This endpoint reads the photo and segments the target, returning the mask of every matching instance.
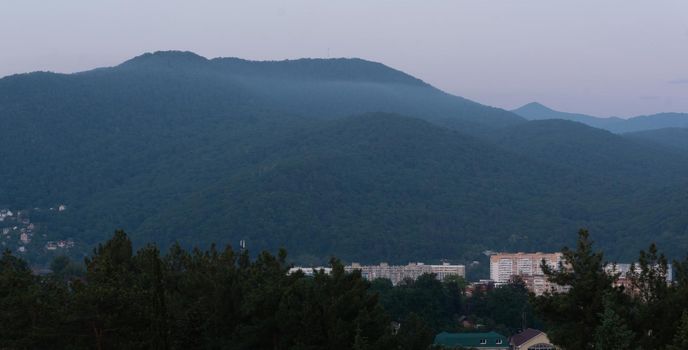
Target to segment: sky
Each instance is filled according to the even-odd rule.
[[[688,0],[584,0],[568,1],[546,0],[281,0],[180,1],[176,0],[0,0],[0,76],[39,70],[67,73],[114,65],[145,52],[160,50],[188,50],[209,58],[230,56],[256,60],[276,60],[306,57],[357,57],[380,62],[413,75],[445,91],[509,110],[534,100],[559,110],[605,116],[630,116],[670,111],[688,112]]]

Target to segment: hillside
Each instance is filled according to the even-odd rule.
[[[516,114],[530,120],[560,119],[579,122],[593,127],[602,129],[617,133],[624,133],[648,130],[677,127],[682,128],[688,127],[688,114],[684,113],[661,113],[643,116],[638,116],[626,119],[615,117],[599,117],[582,114],[570,113],[553,110],[539,103],[533,102],[512,111]]]
[[[43,206],[60,201],[74,202],[83,196],[114,186],[152,166],[149,161],[182,150],[190,150],[208,140],[227,143],[234,137],[243,137],[242,127],[258,128],[272,120],[287,129],[302,127],[289,121],[297,116],[301,120],[331,119],[369,111],[414,112],[416,116],[433,120],[456,119],[468,133],[472,127],[493,127],[522,122],[521,118],[507,112],[446,94],[407,75],[379,64],[360,60],[302,60],[278,62],[253,62],[234,59],[209,60],[191,53],[177,52],[160,52],[140,56],[115,67],[68,75],[49,73],[21,74],[0,79],[0,123],[4,126],[0,132],[0,155],[7,166],[5,183],[0,186],[0,202],[22,206]],[[274,130],[265,130],[268,136]],[[322,67],[333,66],[331,71]]]
[[[667,194],[672,186],[687,183],[688,161],[661,174],[641,170],[648,166],[666,165],[652,150],[635,157],[633,143],[615,135],[586,127],[571,133],[578,137],[593,133],[579,142],[590,144],[579,160],[557,147],[571,141],[547,142],[553,149],[549,156],[545,153],[517,155],[501,147],[412,118],[377,114],[349,118],[327,123],[321,127],[268,147],[265,159],[232,177],[174,203],[143,223],[139,234],[164,242],[182,238],[184,244],[207,243],[217,238],[215,228],[224,228],[223,235],[245,240],[256,249],[287,247],[299,261],[319,262],[333,254],[348,260],[364,261],[467,257],[484,249],[515,250],[557,249],[570,238],[570,227],[593,227],[612,256],[621,256],[642,247],[624,237],[634,237],[643,242],[656,238],[650,233],[661,229],[667,241],[680,241],[686,222],[675,203],[668,207],[655,204],[654,200],[674,198],[679,203],[686,203],[686,196]],[[534,139],[520,126],[508,134],[532,140],[529,149],[546,143]],[[502,144],[516,150],[514,139]],[[581,168],[587,159],[592,164]],[[564,127],[560,134],[571,132]],[[677,216],[664,216],[673,211]]]
[[[688,151],[688,128],[665,128],[663,129],[659,129],[629,133],[623,134],[627,138],[646,141],[683,151]]]
[[[173,240],[177,237],[205,241],[214,239],[212,227],[224,227],[228,236],[246,240],[257,249],[274,248],[278,241],[304,260],[321,260],[332,254],[349,259],[400,261],[433,257],[453,258],[464,253],[498,245],[514,231],[525,232],[530,230],[519,217],[526,215],[534,207],[551,212],[553,208],[545,204],[550,198],[537,198],[538,203],[527,206],[525,202],[545,193],[547,169],[536,170],[540,165],[507,153],[489,144],[412,118],[378,114],[358,116],[328,123],[322,127],[269,147],[264,160],[237,175],[178,202],[162,215],[147,220],[142,231],[145,236],[165,232],[157,241]],[[493,232],[479,240],[471,240],[475,232]],[[557,177],[569,178],[565,172],[553,171]],[[209,236],[182,234],[201,231]],[[191,207],[192,212],[205,215],[188,215]],[[513,224],[508,228],[502,225],[507,222]]]
[[[86,250],[118,228],[124,228],[140,242],[155,241],[164,247],[175,240],[188,246],[233,243],[245,238],[252,251],[285,246],[299,262],[321,263],[332,255],[365,262],[452,259],[460,261],[475,259],[484,250],[552,250],[561,248],[579,227],[590,227],[611,256],[627,256],[655,238],[672,255],[688,248],[685,231],[688,219],[681,212],[688,202],[683,188],[688,184],[688,162],[684,153],[651,142],[628,138],[568,121],[526,121],[511,113],[444,93],[418,79],[378,63],[354,59],[253,62],[233,58],[209,60],[193,53],[167,52],[139,56],[118,66],[69,75],[39,72],[0,78],[0,158],[3,162],[0,205],[17,209],[47,207],[66,202],[69,209],[58,216],[39,216],[50,239],[74,238]]]
[[[157,52],[152,54],[145,54],[128,61],[115,68],[116,72],[123,71],[127,72],[194,75],[202,79],[216,79],[239,87],[264,107],[284,112],[319,118],[334,118],[369,112],[403,113],[437,121],[450,120],[461,121],[470,127],[499,127],[518,123],[524,120],[512,113],[445,93],[414,77],[379,63],[358,59],[303,59],[280,61],[249,61],[236,58],[217,58],[209,60],[189,52]]]
[[[688,172],[688,158],[680,152],[640,140],[631,139],[576,122],[561,120],[537,120],[503,129],[493,134],[495,142],[510,151],[540,160],[549,164],[565,167],[577,172],[583,172],[589,175],[604,178],[609,181],[631,183],[644,186],[661,185],[684,180]]]

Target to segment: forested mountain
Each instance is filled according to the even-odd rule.
[[[549,108],[539,103],[533,102],[512,111],[528,120],[561,119],[574,121],[586,124],[593,127],[607,130],[616,133],[624,133],[675,127],[684,128],[688,127],[688,114],[684,113],[660,113],[651,115],[639,116],[626,119],[615,117],[611,117],[605,118],[581,114],[561,112]]]
[[[177,240],[186,246],[235,243],[244,238],[253,251],[286,247],[298,262],[321,263],[331,255],[364,262],[451,259],[472,259],[484,250],[554,250],[566,243],[566,233],[585,226],[598,231],[599,243],[613,256],[631,256],[650,239],[658,239],[669,253],[676,254],[688,248],[688,218],[681,213],[688,203],[688,155],[645,140],[630,139],[567,121],[526,121],[515,114],[449,95],[413,77],[380,64],[357,59],[254,62],[231,58],[207,59],[191,53],[165,52],[139,56],[118,66],[74,74],[34,73],[0,78],[0,159],[3,177],[0,186],[0,206],[22,209],[66,203],[70,209],[59,216],[46,218],[45,226],[52,237],[72,237],[88,245],[100,241],[116,228],[124,228],[141,242],[155,241],[164,247]]]
[[[688,128],[663,128],[665,129],[660,129],[636,132],[624,134],[627,138],[649,141],[658,144],[674,148],[679,150],[688,151]]]
[[[265,108],[319,118],[334,118],[369,112],[381,112],[402,113],[436,121],[448,120],[461,121],[474,127],[511,125],[523,121],[519,116],[500,109],[482,105],[463,98],[447,94],[413,77],[379,63],[356,59],[304,59],[280,61],[251,61],[235,58],[219,58],[208,60],[189,52],[158,52],[137,57],[114,68],[115,72],[123,71],[142,74],[162,74],[194,76],[200,79],[211,79],[241,90],[250,96],[252,102]]]

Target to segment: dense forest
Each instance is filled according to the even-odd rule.
[[[629,137],[563,120],[528,121],[510,112],[449,95],[409,75],[377,63],[357,59],[305,60],[254,62],[231,58],[209,60],[191,53],[162,52],[140,56],[118,66],[68,75],[40,72],[0,78],[0,209],[32,210],[31,219],[39,227],[24,257],[47,253],[42,242],[72,238],[76,245],[68,253],[79,260],[114,227],[125,229],[141,247],[150,242],[165,250],[178,241],[184,248],[245,240],[252,252],[286,247],[295,261],[304,264],[323,264],[333,255],[345,261],[406,263],[413,260],[467,262],[483,259],[483,250],[555,250],[574,241],[567,233],[582,226],[598,232],[598,242],[611,257],[631,261],[644,242],[656,240],[669,256],[677,257],[688,248],[688,217],[683,214],[688,201],[688,155],[683,148],[664,145],[644,138]],[[45,209],[63,203],[69,209],[56,215]]]
[[[189,349],[427,349],[438,330],[456,330],[459,315],[474,304],[465,302],[465,282],[460,278],[438,281],[434,275],[424,275],[416,281],[410,280],[393,288],[388,280],[376,280],[372,284],[361,277],[360,272],[346,273],[340,262],[332,259],[332,273],[317,272],[314,276],[306,276],[300,271],[288,273],[287,253],[282,249],[276,256],[263,251],[253,260],[246,250],[236,251],[231,248],[187,251],[177,244],[164,255],[153,245],[135,251],[129,238],[123,231],[117,231],[111,239],[97,247],[83,264],[59,256],[51,263],[52,273],[42,276],[33,275],[26,262],[5,250],[0,262],[0,348],[33,349],[47,348],[58,349]],[[527,291],[520,285],[518,295],[511,303],[527,303]],[[475,301],[481,305],[495,299],[487,296]],[[519,304],[513,313],[502,317],[520,317]],[[494,310],[481,311],[483,317]]]
[[[533,296],[518,277],[503,286],[466,292],[467,283],[458,276],[439,281],[432,275],[424,275],[415,280],[407,279],[394,287],[389,280],[366,281],[358,271],[346,273],[341,263],[333,257],[331,274],[320,271],[309,277],[299,271],[290,274],[287,253],[282,249],[275,255],[263,251],[252,259],[246,250],[235,251],[231,248],[188,251],[175,244],[165,255],[152,245],[135,250],[128,236],[119,230],[81,263],[62,256],[53,260],[50,274],[34,276],[24,260],[5,250],[0,260],[0,347],[15,349],[187,349],[429,349],[435,334],[442,331],[467,332],[494,330],[509,337],[528,326],[546,330],[551,341],[567,349],[684,349],[688,344],[688,265],[688,260],[673,261],[674,282],[667,284],[668,260],[653,245],[639,254],[637,268],[628,276],[632,283],[624,287],[615,283],[620,275],[606,273],[604,255],[595,249],[587,231],[581,230],[575,249],[563,248],[566,265],[557,270],[542,266],[550,281],[569,288],[567,292]]]
[[[657,144],[682,150],[684,151],[688,151],[688,128],[677,128],[665,128],[661,129],[640,131],[626,134],[627,137],[653,142]]]

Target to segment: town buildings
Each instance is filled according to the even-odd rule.
[[[493,253],[490,257],[490,279],[498,286],[506,284],[516,276],[520,277],[524,282],[529,290],[537,295],[541,295],[547,291],[563,291],[562,287],[548,281],[541,268],[542,261],[548,266],[554,269],[558,269],[563,260],[563,255],[560,253],[526,253],[520,252],[518,253]]]
[[[634,288],[631,281],[630,276],[631,272],[638,273],[642,272],[639,264],[619,263],[617,264],[607,264],[605,267],[605,271],[609,274],[619,274],[617,281],[615,282],[615,286],[623,286],[628,291],[633,291]],[[672,265],[668,263],[665,277],[667,284],[671,284],[673,280],[673,274]],[[656,269],[659,269],[658,265]]]
[[[382,263],[378,265],[362,265],[357,263],[353,263],[344,269],[348,272],[352,272],[360,269],[362,277],[371,280],[382,278],[389,279],[395,286],[406,279],[416,279],[422,275],[431,273],[435,274],[438,280],[443,280],[447,277],[454,276],[465,278],[465,265],[453,265],[448,263],[444,263],[440,265],[427,265],[423,263],[410,263],[406,265],[390,265],[386,263]]]
[[[465,265],[453,265],[448,263],[444,263],[439,265],[427,265],[423,263],[410,263],[407,265],[390,265],[386,263],[381,263],[378,265],[362,265],[357,263],[353,263],[345,267],[345,271],[349,273],[358,270],[364,278],[371,281],[380,278],[389,279],[395,286],[406,279],[416,279],[424,274],[435,274],[437,279],[441,281],[450,276],[456,276],[465,278]],[[330,267],[297,267],[290,268],[288,273],[290,274],[300,270],[307,276],[313,276],[316,271],[323,271],[328,274],[332,272]]]

